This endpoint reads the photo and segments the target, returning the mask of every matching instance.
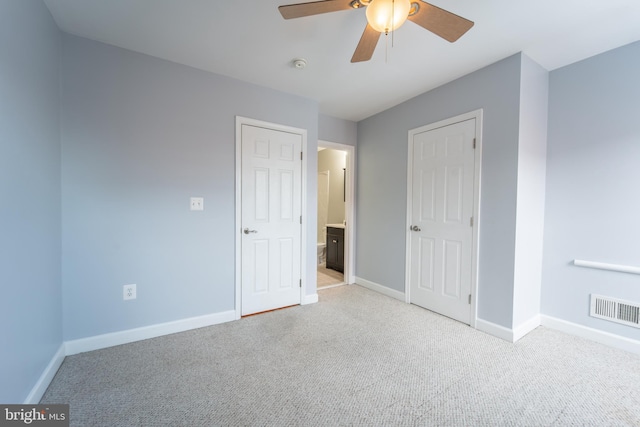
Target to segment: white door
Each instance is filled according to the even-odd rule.
[[[242,171],[241,180],[241,251],[241,314],[246,315],[301,303],[301,201],[302,135],[244,124],[241,128]]]
[[[475,118],[414,134],[412,144],[411,204],[409,241],[410,255],[410,302],[465,323],[469,325],[471,308],[472,256],[473,233],[472,220],[474,201],[474,160]]]

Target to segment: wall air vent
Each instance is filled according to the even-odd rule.
[[[638,328],[640,328],[640,303],[636,303],[598,295],[591,293],[591,301],[590,316]]]

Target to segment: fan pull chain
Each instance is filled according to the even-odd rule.
[[[388,44],[389,46],[388,39],[388,34],[389,33],[385,34],[385,64],[389,63],[388,62]]]
[[[392,39],[391,43],[392,49],[394,46],[394,42],[395,24],[395,0],[392,0]]]
[[[394,43],[395,21],[395,0],[392,0],[391,19],[391,47],[394,48]],[[388,63],[389,49],[389,37],[388,39],[389,32],[389,28],[385,28],[385,63]]]

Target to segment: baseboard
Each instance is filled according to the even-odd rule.
[[[405,293],[403,292],[397,291],[387,287],[379,284],[356,276],[355,279],[355,283],[366,288],[404,302],[405,302]]]
[[[541,324],[546,327],[594,341],[596,342],[636,354],[640,354],[640,341],[631,339],[607,332],[595,329],[546,315],[541,315]]]
[[[534,316],[530,319],[518,326],[513,328],[513,342],[516,342],[523,337],[541,325],[541,319],[539,314]]]
[[[304,295],[301,301],[301,305],[305,305],[310,304],[317,303],[319,299],[318,300],[318,295],[316,292],[315,294],[309,295]]]
[[[45,369],[27,397],[24,402],[25,405],[33,405],[39,403],[41,399],[64,360],[65,356],[65,345],[63,342]]]
[[[502,339],[509,342],[514,342],[514,334],[513,330],[482,319],[477,319],[476,324],[476,329],[498,338]]]
[[[138,328],[79,339],[65,342],[65,347],[66,355],[71,355],[110,347],[171,334],[190,330],[232,321],[236,319],[236,312],[233,310],[224,312],[201,316],[170,322]]]

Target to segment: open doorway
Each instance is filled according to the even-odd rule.
[[[355,226],[354,222],[353,183],[355,160],[354,147],[325,141],[319,141],[318,156],[318,215],[317,234],[318,248],[317,289],[324,289],[354,282],[353,256],[354,250],[353,243]]]

